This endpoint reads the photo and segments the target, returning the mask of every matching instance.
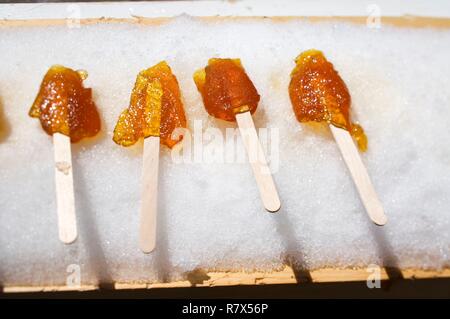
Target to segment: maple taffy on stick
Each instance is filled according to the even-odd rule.
[[[157,197],[160,143],[171,148],[184,137],[180,134],[176,138],[171,135],[178,128],[186,128],[186,120],[178,82],[167,63],[163,61],[150,68],[142,71],[138,75],[131,95],[129,107],[121,113],[115,128],[113,139],[117,144],[124,146],[130,146],[143,138],[144,142],[142,177],[142,190],[140,220],[139,243],[140,248],[145,254],[154,250],[156,242],[157,208],[158,204]]]
[[[45,75],[36,98],[29,112],[30,116],[39,119],[42,127],[46,133],[53,136],[55,164],[56,198],[58,217],[59,238],[64,243],[69,244],[75,241],[77,237],[77,232],[75,208],[75,201],[73,187],[73,174],[70,142],[75,143],[84,138],[95,136],[101,129],[100,117],[92,98],[92,92],[90,88],[84,88],[83,81],[88,76],[86,71],[75,71],[60,65],[53,65]]]
[[[376,225],[384,225],[387,221],[382,205],[378,198],[366,169],[352,139],[352,135],[361,151],[367,151],[367,138],[361,126],[350,121],[351,96],[346,85],[333,66],[325,57],[321,51],[312,49],[301,53],[296,60],[296,65],[291,74],[291,80],[289,86],[289,93],[295,115],[299,122],[323,122],[329,125],[331,131],[336,141],[355,184],[365,208],[371,219]]]
[[[219,119],[227,121],[237,122],[242,137],[259,190],[263,204],[266,210],[270,212],[275,212],[279,210],[281,206],[280,200],[260,142],[258,138],[251,114],[256,111],[260,97],[255,87],[245,71],[239,59],[224,59],[214,58],[209,60],[206,67],[195,72],[194,77],[195,84],[201,94],[206,111],[212,116]]]

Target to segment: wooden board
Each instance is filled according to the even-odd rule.
[[[370,274],[366,269],[338,269],[328,268],[315,270],[310,272],[304,271],[296,271],[287,265],[283,270],[274,272],[254,272],[250,273],[240,272],[207,272],[200,270],[196,270],[187,274],[187,280],[159,283],[125,282],[118,282],[114,283],[113,288],[118,290],[125,289],[179,288],[186,287],[204,287],[227,286],[250,285],[291,284],[299,284],[314,283],[367,281]],[[380,275],[380,280],[424,279],[439,278],[450,278],[450,269],[438,271],[427,270],[409,269],[402,270],[381,268]],[[83,285],[80,287],[58,286],[9,286],[3,287],[3,292],[8,293],[35,292],[74,291],[87,291],[99,289],[97,285]]]
[[[271,272],[209,272],[202,270],[195,270],[186,275],[188,280],[161,283],[123,282],[119,281],[114,283],[114,289],[141,289],[187,287],[203,287],[249,285],[283,284],[336,282],[367,281],[369,274],[365,268],[353,269],[339,269],[329,268],[310,271],[301,271],[295,270],[287,265],[283,270]],[[229,20],[233,21],[270,19],[272,21],[279,23],[300,19],[313,23],[320,22],[343,22],[359,24],[365,24],[368,17],[227,17],[199,17],[200,21],[213,22]],[[406,17],[381,17],[381,26],[390,26],[416,28],[430,28],[445,29],[450,28],[450,19],[444,18],[433,18],[408,16]],[[380,274],[381,280],[408,279],[450,278],[450,269],[436,270],[404,269],[382,268]],[[0,287],[0,291],[8,293],[31,292],[64,291],[76,290],[81,291],[95,290],[100,287],[94,285],[84,285],[80,287],[58,286],[12,286]],[[149,25],[158,25],[169,22],[173,18],[152,18],[135,17],[126,19],[107,18],[91,19],[83,19],[78,22],[82,25],[91,25],[105,23],[125,23]],[[67,24],[67,19],[38,19],[36,20],[0,20],[0,27],[12,27],[62,25]]]
[[[358,24],[366,24],[368,17],[321,17],[317,16],[313,17],[300,17],[295,17],[197,17],[193,18],[204,22],[231,21],[256,20],[269,20],[277,23],[288,22],[295,20],[301,20],[312,23],[327,22],[344,22]],[[446,18],[434,18],[408,16],[404,17],[380,17],[381,25],[412,28],[450,28],[450,19]],[[170,22],[174,18],[148,18],[136,16],[130,18],[93,18],[76,20],[81,25],[93,25],[103,23],[125,23],[147,25],[159,25]],[[30,19],[28,20],[0,20],[0,27],[48,26],[63,25],[69,24],[67,19]]]

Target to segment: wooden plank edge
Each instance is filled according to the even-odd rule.
[[[242,272],[199,272],[199,276],[185,280],[176,281],[165,283],[127,282],[118,282],[114,283],[113,288],[117,290],[130,289],[176,288],[191,287],[239,286],[240,285],[263,285],[286,284],[295,284],[299,283],[298,277],[292,267],[286,266],[283,270],[275,272],[254,272],[250,273]],[[354,282],[356,281],[365,282],[368,278],[370,274],[365,268],[343,269],[324,268],[315,270],[309,272],[311,283]],[[3,287],[3,293],[44,292],[83,291],[92,291],[100,288],[96,285],[83,285],[79,287],[65,286],[7,286]],[[433,270],[407,269],[401,270],[401,277],[396,279],[427,279],[450,278],[450,267],[439,271]],[[390,280],[389,270],[381,267],[380,276],[380,280]]]
[[[76,20],[68,19],[32,19],[22,20],[6,19],[0,20],[0,27],[50,26],[57,26],[78,23],[82,25],[107,24],[127,24],[150,25],[156,26],[171,22],[175,17],[154,18],[150,18],[135,16],[128,18],[108,18],[104,17],[98,18],[89,18]],[[357,24],[366,24],[369,18],[365,16],[305,16],[265,17],[245,16],[217,17],[191,17],[192,19],[212,23],[228,21],[237,22],[269,20],[277,23],[290,22],[300,20],[306,22],[316,23],[323,22],[343,22]],[[396,17],[388,16],[386,17],[380,17],[380,26],[390,26],[416,28],[450,28],[450,18],[441,18],[414,16],[406,16]]]
[[[135,283],[117,282],[113,285],[115,289],[141,289],[183,287],[202,287],[248,285],[273,284],[296,284],[298,280],[294,270],[290,267],[286,267],[283,271],[267,273],[261,272],[248,273],[240,272],[206,272],[206,280],[199,282],[193,282],[188,280],[165,283]],[[348,22],[358,24],[365,24],[368,17],[296,17],[194,17],[192,18],[207,22],[232,21],[245,21],[267,19],[277,22],[291,22],[299,19],[309,22]],[[309,273],[312,283],[362,281],[367,280],[368,272],[364,269],[339,269],[328,268],[311,271]],[[426,27],[437,28],[450,28],[450,18],[435,18],[411,16],[403,17],[381,17],[381,25],[386,25],[402,27],[422,28]],[[83,285],[79,287],[65,286],[8,286],[2,287],[2,291],[6,293],[62,291],[86,291],[99,289],[98,285]],[[146,25],[161,25],[169,22],[174,18],[155,18],[133,17],[126,19],[107,18],[85,19],[79,20],[80,25],[92,25],[100,23],[122,23]],[[68,19],[36,19],[34,20],[0,20],[0,27],[46,26],[63,25],[68,23]],[[440,271],[409,269],[401,270],[402,278],[407,279],[450,278],[450,268]],[[381,272],[381,280],[389,280],[388,272],[383,268]]]

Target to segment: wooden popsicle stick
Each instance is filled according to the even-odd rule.
[[[73,176],[70,137],[59,133],[53,133],[53,139],[54,151],[55,169],[56,197],[58,221],[59,237],[62,242],[66,244],[69,244],[75,241],[77,237],[77,229],[76,220],[73,181]]]
[[[274,183],[270,170],[267,164],[265,156],[255,128],[251,113],[248,111],[246,112],[236,114],[236,119],[250,162],[259,190],[265,209],[270,212],[276,212],[280,209],[281,205],[277,190]]]
[[[159,153],[160,147],[160,138],[156,136],[150,136],[144,139],[144,146],[142,176],[142,193],[141,200],[140,223],[140,236],[139,234],[140,249],[145,253],[149,253],[154,250],[156,243],[157,206],[158,188]]]
[[[371,220],[376,224],[380,226],[385,225],[387,221],[382,204],[378,198],[369,176],[366,168],[363,163],[356,146],[350,134],[347,130],[335,127],[334,125],[330,124],[329,126],[334,137],[341,152],[345,162],[350,172],[364,206]]]

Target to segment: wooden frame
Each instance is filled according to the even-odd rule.
[[[367,281],[370,273],[365,269],[360,268],[356,269],[338,269],[328,268],[311,271],[295,271],[291,266],[286,266],[283,270],[274,272],[207,272],[200,270],[196,270],[187,274],[187,280],[169,282],[163,283],[116,282],[112,286],[115,290],[130,289],[175,288],[192,287],[204,287],[227,286],[250,285],[293,284],[315,283]],[[445,269],[440,271],[430,270],[408,269],[401,270],[397,269],[381,268],[380,274],[381,280],[416,279],[450,278],[450,269]],[[11,286],[3,287],[3,292],[8,293],[35,292],[76,291],[88,291],[100,289],[98,285],[83,285],[79,287],[63,286]]]
[[[114,289],[141,289],[187,287],[203,287],[249,285],[286,284],[293,284],[307,282],[315,283],[334,282],[367,281],[369,274],[365,268],[347,269],[340,269],[328,268],[309,271],[302,271],[286,266],[283,270],[271,272],[209,272],[202,270],[195,270],[187,274],[187,280],[162,283],[122,282],[118,281],[113,284]],[[381,17],[381,25],[415,28],[450,28],[450,19],[444,18],[410,17]],[[203,21],[231,20],[235,21],[255,19],[270,19],[276,22],[287,22],[297,19],[302,19],[309,22],[346,22],[360,24],[366,23],[368,17],[232,17],[197,17]],[[407,269],[381,268],[381,280],[404,279],[450,278],[450,269],[434,270]],[[86,291],[99,289],[98,285],[83,285],[79,287],[62,286],[10,286],[0,287],[0,291],[7,293],[61,291]],[[158,25],[168,22],[173,18],[154,18],[134,17],[125,19],[112,18],[82,19],[78,22],[83,25],[89,25],[103,23],[126,23],[150,25]],[[69,22],[64,19],[39,19],[37,20],[0,20],[0,27],[10,27],[64,25]]]

